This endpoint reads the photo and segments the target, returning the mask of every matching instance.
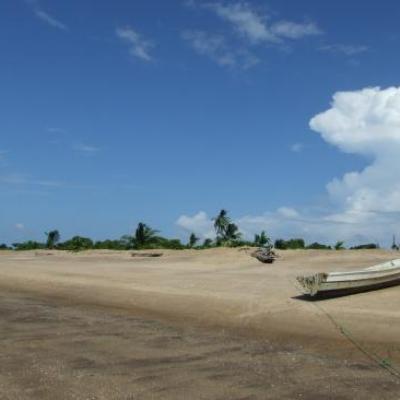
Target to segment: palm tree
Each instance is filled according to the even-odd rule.
[[[224,237],[226,233],[227,228],[231,221],[229,217],[227,216],[227,212],[225,209],[221,209],[221,210],[218,216],[213,219],[214,223],[214,228],[217,234],[217,236]]]
[[[396,251],[396,250],[398,251],[399,250],[399,246],[396,243],[396,237],[397,236],[393,235],[393,240],[392,244],[391,249]]]
[[[189,246],[189,248],[193,248],[199,240],[199,238],[193,233],[192,232],[189,238],[188,248]]]
[[[58,230],[51,230],[53,231],[45,232],[46,237],[47,235],[46,248],[51,249],[55,248],[54,247],[60,239],[60,235]]]
[[[254,242],[256,245],[262,247],[271,245],[270,244],[270,238],[267,236],[265,231],[263,231],[259,234],[256,234],[255,237]]]
[[[228,241],[232,241],[240,239],[241,235],[238,228],[236,224],[232,223],[229,223],[226,229],[224,239]]]
[[[136,231],[135,232],[134,240],[136,247],[140,248],[145,246],[155,241],[157,232],[159,231],[153,229],[144,223],[140,222],[137,227]]]
[[[335,250],[343,250],[344,248],[344,241],[337,241],[335,245],[334,246]]]

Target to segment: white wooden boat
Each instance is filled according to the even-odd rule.
[[[304,293],[311,296],[322,295],[328,295],[345,294],[348,292],[357,292],[371,290],[394,285],[400,284],[400,259],[396,259],[391,261],[379,264],[362,270],[343,272],[318,273],[310,276],[298,276],[297,280],[304,290]]]

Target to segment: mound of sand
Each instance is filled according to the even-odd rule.
[[[155,258],[131,257],[130,252],[92,251],[78,253],[58,252],[2,252],[0,258],[0,287],[52,297],[79,304],[113,307],[128,310],[140,315],[167,319],[179,323],[230,328],[241,334],[256,336],[265,336],[273,340],[285,341],[304,340],[313,346],[326,345],[327,338],[334,343],[343,340],[343,336],[326,314],[355,335],[361,341],[373,345],[397,343],[400,326],[399,296],[400,287],[396,287],[318,302],[305,301],[299,297],[300,292],[295,281],[296,275],[327,270],[348,270],[367,266],[394,258],[395,254],[384,250],[361,251],[282,251],[278,260],[274,265],[262,265],[247,252],[236,249],[211,249],[207,250],[163,251],[163,257]]]

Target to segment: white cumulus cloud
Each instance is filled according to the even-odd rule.
[[[350,92],[339,92],[334,95],[332,105],[330,109],[312,118],[310,122],[310,127],[321,134],[324,139],[344,151],[362,154],[374,154],[379,158],[391,150],[393,144],[397,150],[400,143],[400,88],[392,87],[383,90],[377,87]]]
[[[337,147],[343,151],[372,157],[371,163],[361,171],[352,171],[347,173],[341,178],[332,180],[327,186],[328,194],[338,209],[334,214],[326,216],[325,220],[346,224],[359,224],[358,229],[382,231],[387,235],[400,223],[400,160],[399,156],[400,152],[400,88],[392,87],[385,89],[374,87],[356,91],[344,92],[339,92],[334,95],[330,109],[312,118],[310,122],[310,127],[321,135],[324,140]]]
[[[183,215],[179,217],[177,221],[176,220],[176,225],[188,232],[193,233],[199,235],[203,238],[214,238],[215,234],[213,226],[213,222],[209,216],[203,211],[201,211],[196,214],[192,216]]]

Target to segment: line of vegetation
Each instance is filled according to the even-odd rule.
[[[222,209],[219,213],[213,220],[215,235],[214,239],[206,238],[201,242],[195,233],[191,233],[186,244],[182,243],[179,239],[169,239],[159,235],[159,231],[142,222],[139,223],[135,231],[132,235],[124,235],[120,239],[112,240],[93,241],[92,239],[80,236],[75,236],[63,242],[61,240],[61,236],[58,230],[52,230],[45,233],[47,239],[43,242],[39,242],[30,240],[18,243],[13,243],[11,247],[4,244],[0,244],[0,250],[28,250],[51,249],[74,251],[78,251],[94,249],[121,250],[162,249],[173,249],[177,250],[186,249],[206,249],[214,247],[274,247],[280,250],[312,249],[317,250],[340,250],[345,249],[343,241],[339,241],[333,246],[326,245],[316,242],[306,245],[305,241],[301,238],[297,238],[286,240],[282,239],[278,239],[273,243],[264,230],[255,236],[253,241],[244,240],[242,234],[237,225],[233,223],[226,210]],[[372,243],[352,247],[349,249],[374,249],[379,248],[379,245]]]

